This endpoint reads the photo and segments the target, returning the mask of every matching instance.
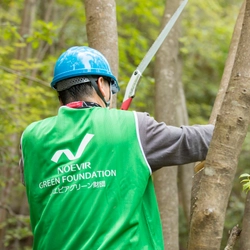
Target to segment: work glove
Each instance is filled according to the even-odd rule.
[[[200,171],[200,170],[204,168],[205,163],[205,159],[204,161],[197,163],[194,168],[194,172],[196,173]]]

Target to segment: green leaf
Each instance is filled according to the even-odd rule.
[[[245,173],[243,174],[242,174],[238,177],[241,178],[249,178],[250,176],[250,174]]]

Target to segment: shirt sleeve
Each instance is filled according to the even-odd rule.
[[[154,171],[165,166],[180,165],[193,162],[200,161],[205,159],[212,136],[214,127],[213,125],[199,125],[175,127],[173,126],[167,126],[164,122],[159,123],[146,113],[136,112],[138,123],[139,134],[142,147],[147,160],[153,172]]]

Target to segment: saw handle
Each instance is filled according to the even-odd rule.
[[[129,98],[123,102],[121,106],[121,110],[128,110],[129,107],[133,99],[131,96],[130,98]]]

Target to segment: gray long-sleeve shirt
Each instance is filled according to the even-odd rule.
[[[140,140],[143,151],[152,171],[155,171],[160,168],[166,166],[179,165],[192,162],[201,161],[205,159],[212,136],[214,127],[213,125],[200,125],[176,127],[172,126],[167,126],[164,122],[159,123],[151,117],[150,117],[148,113],[139,112],[135,112],[137,119]],[[20,162],[20,166],[23,180],[23,161],[21,158]]]
[[[153,171],[165,166],[179,165],[192,162],[201,161],[205,159],[212,136],[214,127],[213,125],[198,125],[177,127],[171,126],[167,126],[164,122],[159,123],[156,121],[146,113],[136,112],[138,123],[139,134],[143,150],[145,154],[147,160]]]

